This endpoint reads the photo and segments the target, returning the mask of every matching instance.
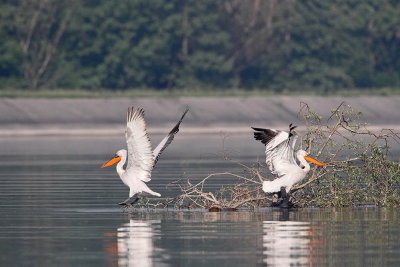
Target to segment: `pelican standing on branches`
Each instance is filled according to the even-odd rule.
[[[189,108],[186,109],[178,122],[164,139],[159,144],[152,152],[151,143],[146,130],[146,123],[144,119],[144,109],[129,107],[127,114],[127,128],[125,133],[128,150],[122,149],[117,152],[114,158],[105,163],[102,168],[108,167],[117,163],[116,170],[124,184],[130,188],[129,194],[129,198],[118,204],[123,205],[131,205],[135,203],[139,200],[138,196],[145,195],[150,195],[160,197],[160,194],[152,190],[145,184],[151,180],[151,173],[154,166],[157,162],[161,154],[167,146],[171,143],[174,138],[175,134],[179,132],[179,127]],[[125,169],[123,167],[127,161],[127,165]],[[132,201],[133,195],[135,197]]]
[[[320,166],[326,166],[326,164],[307,156],[309,153],[303,150],[298,150],[295,154],[294,149],[298,137],[294,129],[297,127],[290,124],[288,132],[273,129],[253,128],[254,132],[254,138],[261,141],[266,147],[266,163],[271,173],[279,177],[272,181],[264,181],[262,189],[266,193],[275,193],[280,192],[282,199],[283,197],[282,207],[288,206],[289,202],[289,198],[288,194],[294,185],[302,181],[310,170],[310,166],[308,161]],[[299,164],[295,161],[297,157]]]

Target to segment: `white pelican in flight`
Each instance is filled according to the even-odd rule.
[[[154,166],[157,162],[161,154],[167,146],[171,143],[174,138],[175,134],[179,132],[179,127],[189,108],[186,109],[178,122],[165,138],[160,143],[152,152],[150,139],[149,139],[146,128],[146,123],[144,119],[144,109],[129,107],[127,114],[127,128],[125,133],[128,151],[124,149],[117,151],[115,157],[104,164],[102,168],[108,167],[117,163],[116,170],[124,184],[130,188],[129,194],[129,198],[118,204],[123,205],[131,205],[137,202],[140,199],[137,197],[131,201],[131,198],[136,195],[148,194],[154,196],[160,197],[160,194],[151,190],[145,183],[151,181],[151,172]],[[125,169],[123,168],[124,164],[128,161]]]
[[[307,161],[309,161],[320,166],[326,166],[326,164],[307,156],[307,152],[303,150],[298,150],[295,154],[294,149],[298,137],[294,129],[297,127],[290,124],[289,127],[289,132],[272,129],[254,128],[254,138],[261,141],[266,147],[266,163],[272,174],[275,174],[279,177],[272,181],[264,181],[262,189],[266,193],[273,193],[280,192],[284,202],[288,203],[288,194],[294,185],[302,181],[310,170],[310,166]],[[298,165],[296,161],[296,157],[300,164]]]

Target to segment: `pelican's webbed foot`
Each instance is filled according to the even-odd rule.
[[[278,194],[281,200],[275,203],[274,204],[273,206],[286,209],[293,207],[293,205],[290,201],[290,196],[287,191],[286,193],[286,188],[282,186]]]
[[[131,197],[122,202],[118,203],[118,205],[125,206],[131,206],[138,202],[140,198],[138,197],[136,196],[138,195],[135,195]]]

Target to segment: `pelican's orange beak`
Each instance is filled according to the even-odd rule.
[[[319,166],[327,166],[327,164],[321,162],[313,158],[306,156],[304,156],[304,160],[305,158],[306,160],[315,164]]]
[[[117,156],[107,162],[100,167],[103,168],[111,166],[117,163],[121,160],[121,157],[119,156]]]

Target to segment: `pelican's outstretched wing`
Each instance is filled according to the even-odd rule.
[[[291,170],[292,165],[297,165],[294,155],[294,150],[295,144],[297,140],[297,136],[294,130],[296,126],[289,125],[290,131],[288,132],[273,129],[253,128],[255,130],[254,134],[254,138],[261,141],[262,143],[266,145],[266,163],[272,173],[276,174],[280,176],[287,174],[288,170]]]
[[[179,127],[183,119],[187,113],[189,109],[187,107],[180,119],[174,127],[169,133],[159,144],[154,150],[153,152],[154,158],[154,165],[156,164],[161,154],[168,145],[173,141],[175,134],[179,132]]]
[[[128,158],[126,170],[133,169],[138,178],[143,181],[146,182],[150,181],[151,172],[153,165],[154,160],[150,140],[147,133],[146,127],[146,123],[144,119],[144,110],[140,108],[136,108],[130,107],[127,113],[127,120],[126,139],[128,151]]]

